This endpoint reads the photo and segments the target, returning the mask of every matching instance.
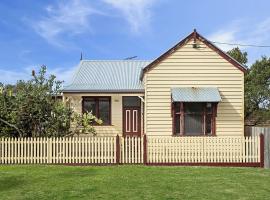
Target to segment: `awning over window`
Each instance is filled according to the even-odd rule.
[[[172,101],[175,102],[219,102],[221,101],[221,97],[219,93],[218,88],[214,87],[181,87],[177,88],[173,88],[171,89],[172,95]]]

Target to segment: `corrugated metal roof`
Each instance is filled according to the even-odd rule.
[[[148,65],[152,61],[130,60],[84,60],[80,62],[79,67],[73,78],[73,81],[68,85],[64,87],[63,91],[66,92],[143,92],[144,88],[140,79],[140,74],[143,68]]]
[[[173,88],[171,89],[172,95],[172,100],[175,102],[219,102],[221,101],[221,97],[219,93],[218,88],[214,87],[182,87],[178,88]]]

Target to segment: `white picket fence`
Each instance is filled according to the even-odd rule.
[[[270,127],[255,127],[247,126],[246,128],[245,126],[245,131],[246,135],[253,136],[257,136],[261,134],[265,135],[264,136],[264,147],[265,145],[264,152],[264,167],[266,168],[270,168]]]
[[[237,136],[199,137],[177,137],[159,136],[137,137],[116,137],[83,137],[49,138],[0,138],[0,164],[122,164],[139,164],[143,163],[147,164],[178,163],[178,164],[185,163],[261,163],[260,136],[246,137]]]
[[[143,163],[144,148],[143,147],[143,137],[122,137],[121,140],[121,158],[120,162],[122,163],[131,164],[136,164]]]
[[[0,163],[11,164],[23,164],[56,163],[88,163],[103,164],[116,163],[116,137],[71,137],[69,138],[0,138]]]
[[[167,137],[163,136],[157,137],[153,137],[149,136],[147,140],[148,163],[253,163],[260,162],[260,136],[253,137],[229,136],[224,137],[220,136],[216,137]]]

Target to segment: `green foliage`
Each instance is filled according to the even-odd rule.
[[[247,71],[245,75],[245,115],[246,119],[252,119],[255,123],[262,122],[270,118],[270,59],[265,56],[255,62]],[[248,60],[247,56],[247,52],[242,52],[238,47],[228,51],[229,56],[230,55],[242,64],[246,64]]]
[[[78,134],[76,135],[83,134],[90,134],[88,133],[95,135],[97,134],[96,131],[92,125],[96,123],[97,124],[102,124],[102,120],[99,119],[94,116],[91,112],[88,112],[83,114],[75,113],[73,114],[72,121],[72,127],[73,129],[72,134]]]
[[[46,74],[46,67],[43,65],[37,75],[33,70],[32,74],[33,78],[28,81],[18,81],[16,85],[6,85],[0,84],[0,136],[30,137],[31,136],[37,137],[42,136],[64,136],[70,134],[71,123],[75,117],[73,117],[73,112],[68,106],[64,105],[63,101],[56,98],[60,93],[62,81],[57,81],[54,75],[47,77]],[[96,120],[93,115],[87,115],[82,118],[84,120],[78,120],[83,130],[82,132],[93,132],[94,128],[90,124],[92,120]]]
[[[247,52],[243,52],[238,48],[240,47],[235,47],[237,48],[234,48],[228,51],[227,53],[236,60],[240,63],[244,65],[247,64],[248,61],[247,54],[248,56]]]
[[[245,93],[246,117],[251,117],[256,118],[256,121],[263,121],[270,118],[270,58],[268,58],[264,56],[259,60],[256,61],[250,68],[245,78]]]

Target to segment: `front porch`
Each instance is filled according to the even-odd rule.
[[[141,136],[144,130],[143,121],[144,119],[143,114],[144,105],[143,101],[144,95],[143,93],[126,94],[128,93],[108,93],[104,94],[98,93],[72,93],[68,94],[66,92],[63,96],[63,101],[68,102],[71,107],[75,112],[80,113],[88,112],[92,111],[95,116],[103,120],[103,125],[96,125],[95,128],[98,136]]]

